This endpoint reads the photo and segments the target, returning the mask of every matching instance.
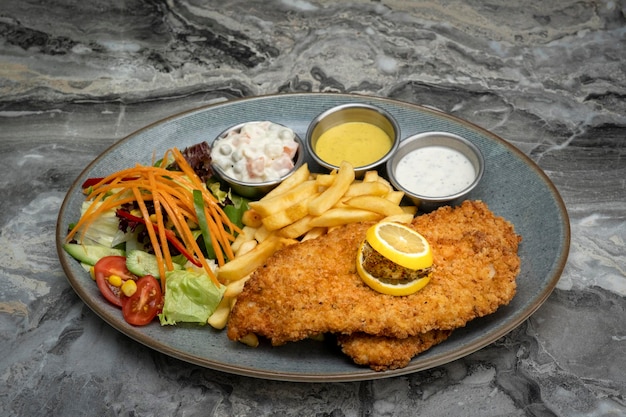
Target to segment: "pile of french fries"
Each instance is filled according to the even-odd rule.
[[[338,169],[328,174],[314,174],[309,171],[307,163],[303,165],[277,187],[257,201],[249,203],[250,208],[244,215],[242,232],[231,245],[236,257],[218,269],[218,279],[227,286],[222,301],[209,320],[210,325],[220,330],[225,327],[231,310],[246,281],[257,268],[263,265],[272,254],[283,247],[322,235],[333,229],[350,223],[387,220],[410,224],[418,210],[414,205],[401,205],[405,193],[393,189],[389,182],[374,171],[367,171],[361,179],[357,179],[352,165],[344,161]],[[255,344],[256,340],[248,343]]]

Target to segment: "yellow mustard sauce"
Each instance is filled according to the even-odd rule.
[[[355,167],[361,167],[372,163],[383,157],[392,148],[392,140],[382,129],[377,126],[364,122],[348,122],[333,127],[324,132],[318,139],[316,145],[315,150],[319,157],[328,163],[339,166],[343,160],[351,163]]]

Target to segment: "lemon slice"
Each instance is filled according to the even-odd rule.
[[[383,221],[369,228],[366,234],[366,240],[372,247],[376,251],[386,258],[403,267],[414,270],[424,269],[432,266],[433,258],[430,246],[428,242],[424,237],[414,230],[402,224],[389,221]]]
[[[426,286],[430,280],[431,276],[430,274],[422,278],[421,278],[407,282],[399,282],[395,283],[391,280],[383,281],[372,275],[363,267],[363,248],[366,242],[363,242],[359,247],[356,265],[357,272],[363,281],[372,289],[380,293],[396,296],[403,296],[412,294],[420,290]]]

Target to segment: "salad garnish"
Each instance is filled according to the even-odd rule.
[[[216,261],[221,266],[234,257],[230,244],[241,229],[231,221],[215,197],[187,162],[181,152],[176,148],[171,148],[160,162],[161,166],[137,166],[120,171],[103,178],[95,184],[91,185],[86,199],[91,202],[79,220],[66,236],[66,241],[71,241],[77,233],[84,233],[97,218],[108,210],[116,209],[118,216],[145,223],[151,245],[157,258],[162,290],[165,290],[165,272],[173,270],[173,261],[168,242],[171,243],[193,263],[201,267],[216,285],[220,284],[198,243],[189,224],[197,225],[202,221],[204,239],[211,242]],[[139,215],[119,209],[123,204],[137,204]],[[170,155],[179,171],[168,170],[165,165]],[[149,200],[152,204],[154,213],[150,213],[146,204]],[[196,208],[201,200],[204,206],[201,211]],[[201,214],[200,221],[197,214]]]
[[[149,166],[139,165],[113,173],[105,177],[87,179],[82,186],[86,198],[82,205],[80,219],[70,227],[64,246],[67,252],[89,270],[106,300],[122,309],[125,320],[132,325],[146,325],[157,316],[162,325],[171,325],[181,321],[205,324],[223,298],[226,286],[217,279],[216,270],[235,257],[231,244],[242,231],[242,215],[249,208],[248,200],[221,189],[221,183],[212,175],[209,144],[203,142],[180,151],[176,148],[168,149],[162,158]]]

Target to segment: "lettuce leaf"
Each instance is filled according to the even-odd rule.
[[[208,319],[213,313],[221,300],[226,287],[221,285],[219,289],[206,274],[193,271],[183,270],[174,270],[166,273],[166,284],[164,305],[163,310],[159,317],[161,325],[173,325],[180,322],[186,322],[202,324],[206,324]]]

